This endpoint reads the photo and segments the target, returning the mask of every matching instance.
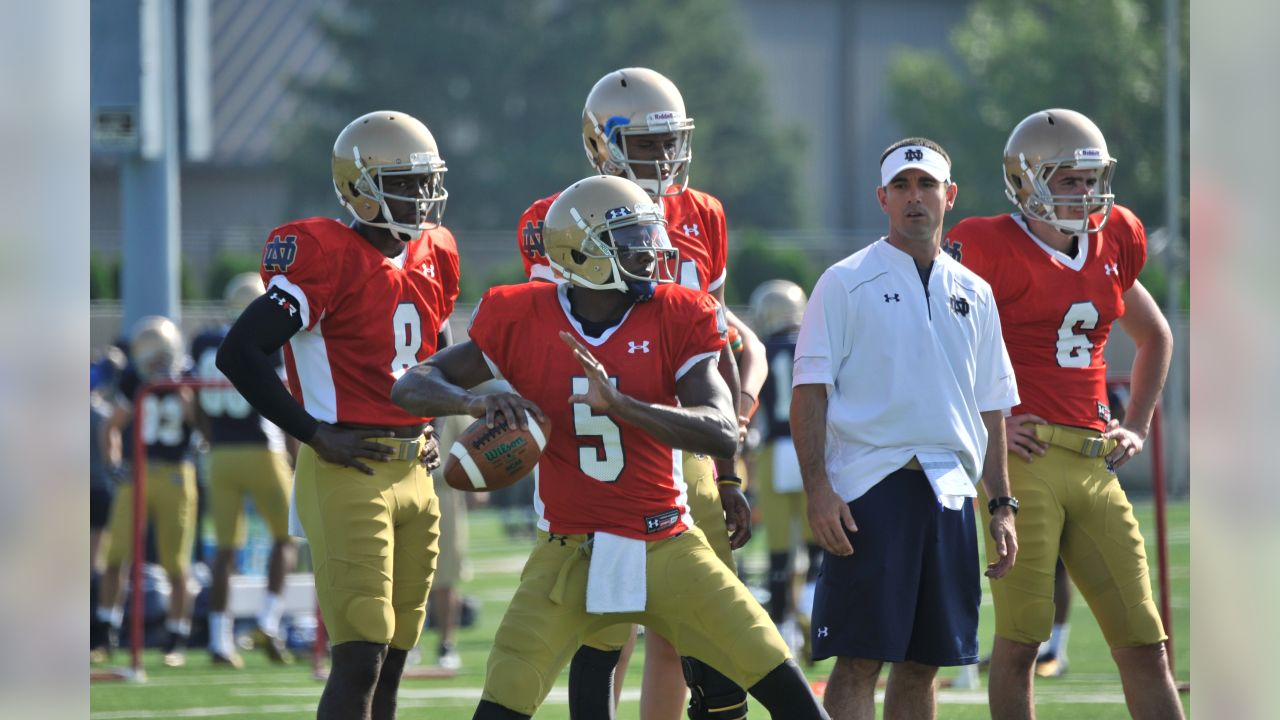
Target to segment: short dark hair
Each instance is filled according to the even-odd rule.
[[[905,146],[920,146],[928,148],[937,152],[942,155],[950,166],[951,160],[948,153],[936,142],[927,138],[921,137],[909,137],[900,140],[889,146],[882,154],[879,162],[882,165],[887,157],[894,151]]]

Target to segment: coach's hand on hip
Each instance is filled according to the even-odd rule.
[[[985,574],[988,578],[997,579],[1002,577],[1014,566],[1018,547],[1015,526],[1015,516],[1013,511],[1009,506],[998,507],[992,516],[989,525],[989,530],[994,541],[997,553],[997,559],[993,562],[989,562]]]
[[[848,506],[827,483],[825,486],[813,489],[806,489],[808,517],[814,537],[821,547],[835,555],[846,556],[853,554],[854,550],[845,532],[846,527],[849,533],[857,532],[857,527]]]

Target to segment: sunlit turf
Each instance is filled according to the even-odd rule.
[[[322,684],[312,678],[308,659],[286,668],[271,666],[261,654],[246,654],[247,668],[242,672],[212,667],[203,651],[191,651],[186,668],[164,668],[156,651],[145,654],[147,683],[101,682],[91,684],[91,719],[212,717],[238,719],[263,718],[289,720],[313,718]],[[400,718],[470,719],[483,683],[485,660],[498,622],[516,584],[530,541],[506,537],[496,512],[481,509],[470,514],[470,561],[474,576],[462,589],[482,603],[477,625],[460,631],[457,643],[464,663],[461,671],[452,679],[405,679],[400,692]],[[1037,680],[1037,699],[1044,717],[1096,720],[1128,718],[1117,674],[1107,648],[1081,597],[1077,596],[1073,605],[1069,650],[1070,672],[1063,678]],[[1170,579],[1177,679],[1190,681],[1190,641],[1189,504],[1183,500],[1169,506]],[[940,690],[940,718],[989,718],[985,690]],[[638,691],[644,652],[640,643],[626,676],[619,720],[638,719]],[[1138,501],[1136,511],[1147,542],[1154,582],[1156,575],[1155,525],[1150,501]],[[763,537],[749,544],[744,557],[749,581],[759,581],[766,563]],[[568,719],[563,678],[536,717],[557,720]],[[984,596],[980,634],[986,653],[993,623],[989,594]],[[428,630],[421,643],[424,664],[434,663],[436,636]],[[805,670],[812,680],[822,680],[830,670],[830,660]],[[764,716],[763,709],[753,708],[751,717]],[[954,674],[944,669],[942,678]]]

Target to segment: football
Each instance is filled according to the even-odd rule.
[[[533,415],[526,410],[528,430],[522,430],[517,426],[509,424],[503,415],[498,414],[494,427],[487,427],[484,418],[477,419],[461,433],[449,451],[444,467],[444,479],[453,488],[464,491],[479,492],[497,490],[511,485],[532,472],[546,445],[551,429],[549,420],[538,423]]]

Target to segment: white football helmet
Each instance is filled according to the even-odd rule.
[[[568,281],[581,287],[598,290],[615,290],[633,295],[638,302],[652,297],[657,285],[674,282],[679,253],[671,244],[664,229],[666,224],[661,207],[636,183],[618,176],[600,175],[578,181],[560,193],[548,210],[544,223],[543,240],[549,264]],[[629,260],[637,254],[646,256],[643,269]]]
[[[1083,114],[1068,109],[1049,109],[1032,114],[1020,122],[1012,132],[1004,150],[1004,178],[1007,196],[1026,216],[1048,223],[1061,230],[1072,233],[1090,233],[1099,231],[1106,224],[1115,199],[1110,185],[1117,160],[1108,154],[1105,138],[1096,125]],[[1048,186],[1055,172],[1064,169],[1099,170],[1096,187],[1084,195],[1054,195]],[[1058,218],[1059,210],[1068,207],[1083,207],[1082,218]],[[1102,213],[1097,227],[1089,227],[1089,214]]]
[[[806,292],[797,284],[788,280],[777,279],[764,282],[754,290],[750,298],[750,305],[754,331],[762,337],[770,336],[788,329],[799,328],[807,302]]]
[[[600,174],[624,176],[638,183],[653,197],[681,194],[687,187],[692,158],[691,143],[694,120],[685,115],[685,106],[680,92],[669,79],[657,72],[646,68],[625,68],[608,73],[596,83],[588,95],[583,112],[583,146],[591,164]],[[658,160],[642,160],[629,157],[624,137],[646,134],[676,134],[677,146],[671,157]],[[638,178],[635,168],[644,165],[653,165],[653,178]]]
[[[410,115],[393,111],[375,111],[352,121],[339,135],[333,147],[332,172],[334,187],[340,201],[358,223],[386,229],[405,242],[416,240],[424,230],[440,226],[448,196],[444,186],[444,174],[447,169],[432,135],[425,125]],[[419,178],[419,191],[411,196],[386,192],[385,181],[393,176],[413,176]],[[388,200],[414,204],[416,211],[412,218],[396,218],[388,204]]]
[[[183,351],[183,341],[181,333],[173,321],[163,316],[145,316],[136,322],[130,336],[130,351],[131,359],[139,374],[146,382],[176,377],[182,369]]]
[[[225,311],[232,320],[239,317],[250,304],[265,292],[265,288],[259,274],[255,272],[245,272],[237,275],[231,279],[225,289],[223,298]]]

